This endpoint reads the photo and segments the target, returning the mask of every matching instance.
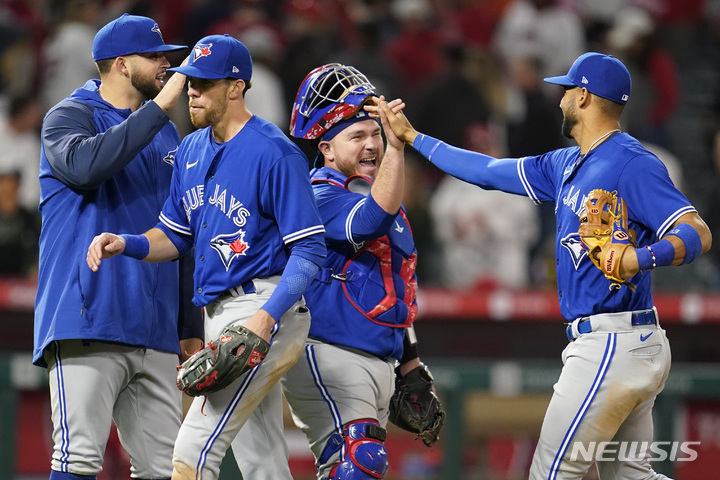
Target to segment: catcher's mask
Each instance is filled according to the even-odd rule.
[[[366,76],[355,68],[337,63],[330,63],[312,70],[303,81],[298,90],[293,106],[290,124],[290,134],[294,137],[308,139],[318,139],[334,125],[355,115],[361,108],[363,104],[375,94],[375,88],[369,81]]]

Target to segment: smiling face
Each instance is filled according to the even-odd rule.
[[[164,79],[166,75],[166,69],[171,65],[162,51],[157,53],[139,54],[130,55],[126,57],[130,67],[130,77],[133,87],[147,99],[153,99],[160,91],[164,84]]]
[[[338,171],[348,177],[354,175],[363,175],[374,179],[376,175],[384,154],[384,147],[380,125],[375,120],[369,119],[351,124],[329,141],[321,141],[318,147],[325,158],[325,165]]]

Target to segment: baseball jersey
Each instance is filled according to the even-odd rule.
[[[556,222],[555,254],[558,292],[561,314],[565,319],[570,320],[594,314],[650,309],[653,305],[650,272],[641,272],[629,280],[637,286],[634,293],[628,288],[610,289],[610,281],[593,264],[581,244],[578,232],[580,216],[589,192],[594,189],[617,191],[619,197],[625,200],[628,210],[628,226],[635,231],[640,246],[654,243],[664,236],[676,220],[687,213],[696,211],[685,196],[674,186],[663,163],[627,133],[615,133],[584,155],[580,155],[580,147],[568,147],[543,154],[515,159],[495,159],[482,154],[459,149],[427,136],[419,135],[412,146],[440,168],[456,177],[479,186],[527,196],[535,203],[555,202]]]
[[[326,230],[327,256],[325,266],[318,277],[305,292],[305,298],[312,315],[309,337],[331,344],[359,349],[382,358],[402,358],[405,327],[411,324],[418,312],[415,297],[417,279],[414,273],[416,250],[410,226],[403,210],[394,216],[384,212],[383,217],[368,221],[367,202],[374,201],[370,196],[351,192],[344,187],[347,177],[331,168],[324,167],[311,171],[313,189]],[[383,272],[381,257],[367,250],[374,240],[384,236],[390,248],[391,271]],[[368,313],[390,293],[394,305],[375,317]],[[329,277],[330,272],[346,275],[344,281]]]
[[[179,134],[167,115],[153,102],[148,102],[136,111],[117,109],[102,99],[98,92],[99,80],[91,80],[48,112],[43,122],[40,170],[42,228],[40,239],[38,288],[35,306],[33,363],[44,367],[43,352],[51,341],[69,339],[100,340],[178,353],[178,262],[151,264],[120,255],[97,272],[92,272],[86,265],[87,250],[94,236],[106,231],[125,233],[144,232],[153,226],[169,190],[174,153],[180,142]]]
[[[254,278],[263,278],[282,273],[290,255],[290,249],[296,248],[313,235],[323,234],[324,230],[314,199],[307,174],[307,157],[275,125],[254,115],[233,138],[223,143],[216,143],[209,127],[194,132],[185,138],[178,149],[170,194],[162,210],[157,227],[164,231],[182,254],[195,244],[194,303],[199,306],[207,305],[225,291],[243,284]]]

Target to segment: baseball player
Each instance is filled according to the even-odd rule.
[[[97,272],[101,259],[120,254],[149,262],[167,262],[195,245],[194,304],[205,307],[205,339],[222,343],[221,333],[229,326],[241,325],[272,345],[263,362],[221,390],[195,398],[183,422],[173,453],[173,479],[215,480],[220,466],[231,441],[252,414],[254,425],[261,425],[255,441],[269,446],[262,453],[264,462],[273,466],[272,479],[291,479],[282,423],[282,400],[279,380],[299,358],[310,326],[310,316],[302,295],[324,261],[326,252],[322,224],[307,175],[307,159],[277,126],[252,114],[245,106],[244,95],[250,84],[253,64],[248,50],[241,42],[227,35],[206,36],[195,45],[186,66],[170,69],[188,77],[189,110],[192,124],[199,129],[185,138],[177,151],[171,190],[156,226],[140,236],[103,233],[95,238],[88,251],[88,265]],[[252,472],[242,471],[244,477],[256,479]]]
[[[361,72],[352,67],[334,63],[322,66],[309,73],[299,88],[292,111],[290,133],[297,138],[312,139],[318,151],[314,169],[310,173],[313,189],[326,230],[327,262],[304,296],[313,316],[310,333],[301,358],[282,379],[283,391],[297,425],[305,433],[316,461],[318,479],[383,479],[389,467],[384,444],[397,362],[399,378],[407,374],[430,376],[419,360],[414,336],[406,335],[417,315],[415,266],[417,254],[409,223],[401,204],[405,186],[403,143],[386,127],[388,146],[385,152],[381,125],[361,108],[375,93],[374,87]],[[262,471],[264,462],[257,449],[239,448],[253,443],[254,432],[245,427],[233,443],[233,451],[241,470]],[[399,101],[393,101],[390,108],[400,108]],[[272,478],[263,474],[249,478]]]
[[[181,396],[174,385],[179,352],[195,350],[202,342],[202,317],[197,309],[197,326],[179,346],[179,324],[179,276],[177,263],[150,266],[124,257],[94,277],[84,265],[87,248],[94,236],[106,229],[129,233],[154,226],[170,187],[173,159],[181,138],[166,112],[176,103],[182,79],[170,79],[163,89],[169,64],[165,53],[188,47],[165,44],[155,20],[126,14],[102,27],[94,37],[92,52],[101,80],[91,80],[47,112],[43,123],[40,170],[42,229],[40,239],[38,290],[35,307],[33,363],[48,370],[54,431],[50,479],[94,478],[100,471],[112,422],[116,424],[122,445],[130,456],[133,477],[144,479],[169,478],[172,471],[171,456],[182,415]]]
[[[661,329],[651,293],[651,270],[655,267],[688,264],[710,248],[711,236],[707,226],[684,195],[675,188],[662,162],[620,128],[620,115],[631,94],[631,77],[625,66],[614,57],[592,52],[580,56],[565,75],[544,80],[565,87],[560,105],[564,118],[561,132],[579,145],[519,159],[499,159],[459,149],[414,131],[405,118],[382,106],[396,135],[446,172],[484,188],[493,188],[529,197],[534,203],[555,202],[557,219],[556,250],[558,293],[562,316],[568,321],[566,332],[570,342],[562,355],[564,366],[548,408],[530,470],[530,479],[582,479],[593,461],[571,454],[577,441],[586,448],[604,441],[653,442],[652,408],[657,394],[662,390],[670,368],[670,351],[665,331]],[[614,231],[612,237],[626,242],[612,243],[592,251],[593,259],[583,245],[587,241],[579,233],[585,217],[610,214],[593,203],[598,193],[610,198],[616,195],[625,202],[627,229]],[[645,479],[667,478],[653,471],[645,453],[639,456],[619,455],[615,459],[596,463],[600,478]],[[626,239],[633,234],[637,240],[632,246]]]

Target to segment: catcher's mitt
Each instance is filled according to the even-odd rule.
[[[636,246],[634,231],[628,228],[627,211],[625,201],[618,197],[616,191],[610,192],[596,188],[590,192],[585,203],[585,208],[580,217],[579,233],[583,246],[587,251],[590,259],[603,273],[611,282],[610,289],[619,288],[624,284],[634,291],[634,284],[622,278],[619,273],[622,257],[629,246]]]
[[[444,423],[446,414],[432,387],[433,383],[433,377],[426,365],[421,365],[402,377],[396,369],[396,379],[395,390],[390,402],[389,412],[390,410],[389,420],[398,427],[418,435],[427,447],[431,447],[439,438],[439,433]]]
[[[236,325],[226,328],[218,339],[211,341],[203,348],[196,352],[178,368],[177,381],[178,388],[190,396],[200,396],[220,390],[226,387],[243,374],[260,363],[267,356],[270,346],[267,342],[253,332],[242,326]]]

